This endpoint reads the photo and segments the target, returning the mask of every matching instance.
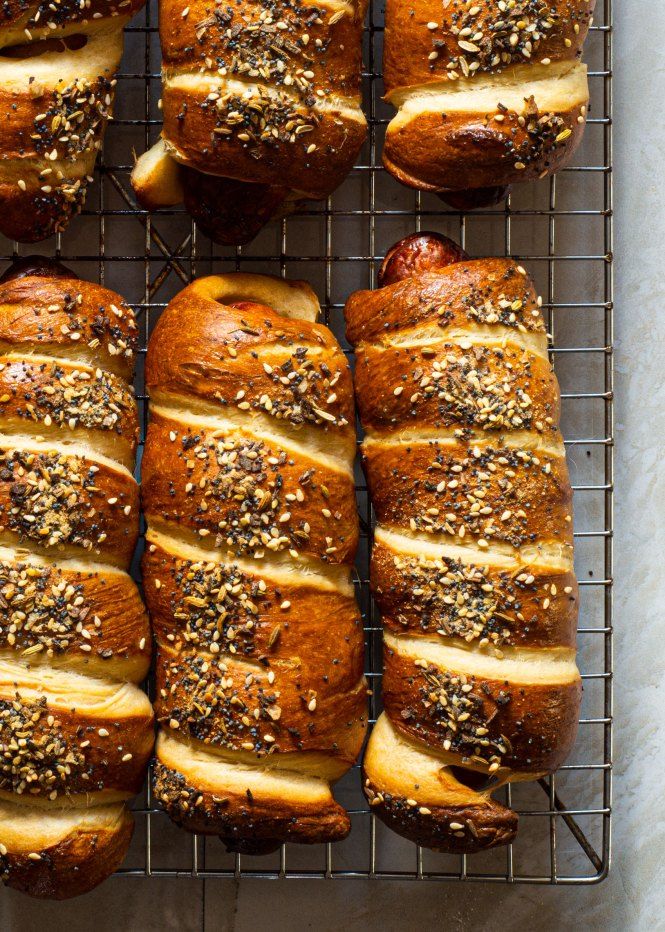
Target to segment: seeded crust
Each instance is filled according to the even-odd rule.
[[[126,799],[139,793],[153,746],[152,717],[147,703],[133,715],[118,717],[89,713],[83,708],[72,711],[56,706],[47,695],[36,700],[25,698],[19,682],[15,691],[2,687],[0,693],[0,742],[4,748],[11,745],[19,735],[27,739],[26,744],[15,751],[15,757],[10,763],[4,758],[0,764],[0,798],[10,801],[18,793],[62,803],[64,798],[94,794],[96,804],[111,800]]]
[[[554,62],[580,59],[595,0],[519,0],[503,13],[498,10],[496,0],[479,0],[470,6],[465,0],[455,0],[443,6],[438,0],[423,0],[412,7],[397,0],[386,0],[385,46],[383,63],[385,87],[388,94],[402,87],[451,78],[451,71],[466,77],[460,58],[464,57],[469,65],[480,64],[475,74],[498,73],[530,59],[541,62],[544,57]],[[468,44],[476,44],[477,51],[465,50],[459,43],[460,39]],[[528,57],[524,54],[529,41],[532,49]],[[511,34],[517,35],[518,42],[510,41]],[[534,41],[534,25],[540,37]],[[503,30],[497,26],[501,21],[505,24]],[[479,32],[483,35],[480,40],[474,37]],[[432,52],[437,52],[435,59],[429,57]],[[427,28],[431,22],[437,28]]]
[[[62,0],[55,9],[48,8],[46,12],[38,2],[26,2],[26,0],[8,0],[3,6],[3,45],[13,45],[26,42],[27,37],[24,32],[27,27],[34,41],[61,34],[69,35],[76,34],[77,29],[93,20],[99,26],[99,20],[107,18],[117,21],[121,16],[123,20],[132,18],[144,4],[138,0],[125,3],[120,0],[88,0],[83,14],[79,0]]]
[[[330,195],[351,170],[366,137],[366,122],[360,107],[361,45],[362,27],[367,7],[366,0],[320,5],[293,0],[257,0],[239,5],[216,6],[207,0],[168,0],[160,7],[160,33],[163,57],[163,138],[170,157],[186,170],[179,173],[182,186],[195,189],[194,197],[185,195],[185,203],[207,234],[222,243],[248,243],[271,216],[283,214],[305,198],[321,199]],[[144,177],[142,166],[135,176],[135,190],[144,203],[164,202],[166,176],[174,173],[163,166]],[[217,207],[205,188],[205,175],[230,181],[229,187],[212,184],[224,201],[223,191],[240,204],[238,208]],[[257,201],[262,201],[265,209],[257,210]]]
[[[364,791],[370,803],[372,812],[394,831],[417,844],[438,851],[456,854],[470,854],[511,843],[517,835],[518,817],[516,813],[488,797],[482,805],[452,806],[438,806],[432,805],[420,807],[412,800],[380,791],[363,770]]]
[[[506,782],[535,778],[556,769],[569,754],[576,737],[582,683],[574,662],[578,591],[573,569],[572,496],[559,427],[559,388],[549,365],[540,304],[526,271],[509,260],[459,260],[459,251],[433,234],[422,234],[417,243],[407,239],[390,251],[391,270],[399,270],[403,278],[375,292],[359,292],[346,303],[347,332],[357,351],[356,392],[366,436],[360,449],[377,520],[371,563],[371,587],[384,621],[383,713],[374,728],[365,753],[365,793],[378,817],[414,842],[445,851],[467,854],[513,840],[518,817],[492,799],[491,794]]]
[[[373,550],[371,568],[371,587],[381,606],[384,627],[395,634],[405,633],[411,636],[453,638],[463,643],[504,647],[575,647],[575,620],[577,612],[578,587],[574,572],[533,568],[529,571],[483,563],[479,558],[467,561],[452,556],[438,559],[399,554],[377,540]],[[466,610],[463,615],[458,611],[460,599]]]
[[[113,451],[120,462],[130,468],[134,461],[138,439],[138,424],[133,390],[124,380],[100,369],[90,370],[62,360],[17,360],[9,356],[0,356],[0,405],[6,428],[18,431],[35,428],[54,437],[59,433],[69,441],[77,439],[87,443],[96,432],[101,432],[100,445],[109,452]]]
[[[294,665],[287,660],[269,664],[275,679],[269,678],[269,671],[256,670],[231,657],[206,658],[189,651],[174,652],[159,646],[157,660],[155,712],[159,723],[170,727],[182,734],[210,745],[235,750],[252,750],[257,756],[290,751],[328,751],[346,761],[349,766],[354,762],[363,740],[366,721],[366,689],[359,664],[333,664],[330,650],[304,658],[295,670],[288,668]],[[330,670],[324,680],[320,670]]]
[[[464,540],[467,534],[489,542],[506,543],[516,548],[540,540],[563,541],[572,548],[572,497],[563,450],[535,452],[499,443],[480,446],[477,442],[442,441],[404,442],[388,446],[364,444],[363,463],[377,520],[384,525],[432,535],[442,532],[456,535]]]
[[[188,829],[219,835],[232,850],[262,854],[287,841],[326,842],[346,836],[350,819],[333,800],[329,787],[358,759],[367,724],[362,625],[349,578],[358,536],[352,468],[355,444],[352,382],[345,357],[329,330],[313,322],[319,307],[308,286],[257,276],[229,276],[199,280],[179,295],[161,317],[149,344],[146,372],[151,401],[151,422],[145,450],[143,500],[149,526],[142,573],[158,646],[155,711],[160,725],[155,793],[173,819]],[[176,764],[163,757],[169,742],[179,748]]]
[[[4,281],[0,287],[0,345],[3,351],[19,352],[22,345],[31,353],[52,355],[67,360],[73,358],[88,358],[92,365],[120,376],[128,382],[132,381],[138,338],[137,326],[131,308],[118,294],[94,284],[80,280],[73,276],[60,278],[37,275],[28,276]]]
[[[581,683],[578,678],[562,684],[513,683],[509,681],[445,669],[423,660],[421,666],[386,646],[384,654],[383,700],[386,714],[403,732],[434,747],[442,748],[482,766],[501,768],[536,775],[556,770],[568,756],[577,735],[577,714],[581,697]],[[478,742],[478,728],[482,729],[481,736],[484,743]],[[466,711],[470,718],[459,721]]]
[[[332,664],[342,675],[358,678],[362,667],[362,646],[358,635],[362,625],[358,608],[352,594],[323,590],[315,584],[284,585],[249,569],[242,569],[231,557],[226,561],[196,561],[172,555],[157,544],[150,542],[143,558],[143,574],[154,582],[146,588],[146,597],[157,642],[171,645],[177,652],[188,645],[214,655],[227,652],[238,658],[257,661],[268,674],[273,663],[287,663],[290,657],[301,654],[308,658],[307,667]],[[331,643],[320,637],[320,624],[323,617],[330,628],[339,634],[337,642]],[[299,615],[295,622],[283,604],[289,600],[299,605]]]
[[[102,824],[98,827],[87,825],[71,830],[56,843],[34,852],[9,852],[0,855],[0,877],[7,886],[37,898],[63,900],[84,894],[95,888],[120,867],[128,850],[134,830],[134,820],[129,811],[123,806],[118,808],[117,819],[114,824]]]
[[[348,563],[357,549],[358,529],[352,476],[323,466],[315,460],[238,430],[226,432],[222,442],[218,432],[195,427],[183,429],[180,422],[153,415],[142,465],[142,494],[150,506],[149,518],[170,522],[241,554],[249,554],[259,545],[265,545],[270,552],[278,553],[291,549],[334,563]],[[344,510],[330,508],[331,503],[344,503]],[[297,494],[307,487],[307,496]]]
[[[268,854],[278,849],[282,843],[317,844],[342,840],[349,834],[351,823],[347,812],[332,799],[327,806],[300,804],[295,811],[291,805],[276,806],[272,799],[267,805],[260,795],[255,798],[250,789],[244,794],[226,792],[221,796],[190,785],[184,775],[158,761],[155,766],[154,795],[176,824],[191,832],[220,836],[228,851],[254,855]]]
[[[126,523],[121,520],[128,508],[127,516],[137,516],[139,502],[138,487],[133,477],[102,464],[98,465],[81,456],[71,456],[55,451],[0,450],[0,527],[3,533],[14,538],[16,544],[33,543],[55,555],[72,546],[80,547],[94,557],[102,557],[112,565],[127,566],[135,549],[138,533],[137,521],[133,519]]]
[[[421,88],[424,94],[433,83],[456,92],[461,87],[471,90],[512,74],[516,83],[530,81],[532,72],[546,79],[548,71],[578,65],[596,0],[519,0],[500,12],[493,0],[481,0],[471,6],[458,0],[444,6],[431,0],[413,9],[397,0],[387,0],[383,72],[388,100],[399,107],[402,93]],[[446,112],[446,105],[419,114],[405,123],[399,119],[388,126],[383,158],[385,166],[400,182],[422,190],[447,192],[507,186],[555,173],[568,163],[581,141],[585,125],[587,100],[560,105],[551,110],[538,105],[538,94],[524,94],[524,109],[516,110],[501,104],[502,86],[497,84],[497,105],[491,110],[469,108],[460,112]]]
[[[164,135],[172,148],[176,160],[199,171],[243,181],[251,177],[254,184],[271,184],[280,179],[292,179],[299,197],[318,200],[326,197],[339,186],[351,170],[366,136],[365,121],[349,117],[342,111],[322,114],[315,131],[301,136],[306,142],[266,150],[260,158],[238,137],[220,137],[214,132],[219,125],[219,111],[209,103],[207,87],[195,96],[192,92],[173,88],[168,91],[168,83],[164,95]],[[288,110],[304,126],[308,116],[308,109],[299,107]],[[317,145],[316,153],[308,152],[311,145]]]
[[[76,669],[93,676],[140,682],[147,674],[150,658],[151,638],[147,616],[136,587],[128,574],[118,571],[86,570],[32,560],[14,561],[0,560],[0,606],[8,623],[0,626],[0,650],[14,649],[25,656],[41,659],[46,655],[53,665]]]
[[[34,97],[30,97],[27,89],[0,91],[0,105],[8,116],[3,122],[3,134],[6,126],[7,136],[2,142],[6,161],[0,172],[0,203],[3,207],[1,230],[6,237],[25,242],[37,242],[65,229],[73,217],[82,209],[87,189],[110,110],[105,101],[114,91],[114,73],[116,65],[109,65],[95,81],[84,77],[69,82],[64,81]],[[73,143],[59,146],[59,134],[51,132],[51,122],[59,117],[66,119],[82,107],[75,102],[83,93],[87,98],[81,121],[76,120],[76,130],[88,143],[84,145]],[[53,151],[57,157],[55,161],[50,161]],[[87,104],[90,99],[94,100],[94,106]]]
[[[382,344],[405,326],[434,325],[444,331],[475,324],[499,324],[519,332],[542,334],[544,343],[545,328],[533,284],[510,259],[490,258],[460,262],[435,271],[425,272],[417,278],[410,277],[374,291],[357,291],[349,297],[345,310],[347,339],[355,345],[361,342]],[[367,313],[367,301],[371,301],[372,314]]]
[[[136,405],[129,382],[133,375],[136,326],[131,310],[116,293],[78,280],[67,270],[36,259],[17,264],[0,283],[0,578],[0,873],[7,884],[37,897],[68,898],[92,889],[120,865],[129,843],[134,823],[124,803],[141,788],[153,745],[153,710],[138,686],[150,666],[151,641],[148,620],[137,589],[127,572],[138,535],[138,486],[132,475],[137,439]]]
[[[210,5],[209,0],[193,0],[185,17],[180,16],[181,5],[173,0],[168,0],[160,10],[160,36],[164,60],[171,68],[191,66],[194,48],[205,66],[205,58],[225,63],[229,75],[251,75],[252,70],[262,70],[279,85],[278,75],[284,73],[279,62],[292,57],[289,73],[296,74],[298,68],[302,70],[300,85],[304,93],[309,85],[330,95],[354,96],[358,94],[360,60],[359,31],[367,6],[365,2],[352,2],[353,15],[335,16],[344,5],[331,3],[325,7],[293,0],[268,3],[261,0],[251,0],[241,8],[230,6],[220,11]],[[270,26],[265,22],[268,12],[274,22]],[[304,71],[312,72],[314,77],[304,78]]]
[[[242,312],[229,313],[224,306],[199,293],[197,283],[182,292],[170,303],[170,314],[161,316],[151,339],[151,350],[146,361],[146,381],[162,396],[195,396],[197,403],[209,402],[219,409],[220,415],[249,412],[286,425],[296,436],[312,425],[345,451],[355,449],[355,432],[353,420],[353,384],[345,357],[330,331],[324,326],[265,313],[259,305],[243,307]],[[189,327],[183,328],[182,321],[185,314]]]
[[[456,428],[471,430],[485,428],[494,431],[505,429],[534,429],[544,435],[553,436],[560,412],[560,399],[557,383],[547,359],[510,346],[480,345],[468,348],[453,340],[431,346],[402,348],[394,345],[381,350],[367,345],[357,361],[355,376],[359,412],[364,426],[380,435],[397,429]]]
[[[426,112],[413,117],[405,125],[389,127],[386,136],[383,158],[384,165],[401,183],[420,190],[442,192],[494,187],[534,181],[557,172],[570,162],[582,139],[585,127],[586,104],[555,113],[540,113],[533,104],[527,104],[522,112],[497,110],[492,114],[478,112],[450,113]],[[497,113],[503,119],[500,124],[494,118]]]
[[[0,108],[3,114],[3,159],[0,165],[0,231],[9,238],[33,243],[65,230],[73,216],[82,210],[97,155],[112,111],[116,80],[115,76],[122,52],[122,28],[143,4],[135,0],[121,7],[115,0],[95,0],[85,7],[71,0],[55,5],[11,0],[3,9],[0,43],[3,54],[0,64]]]

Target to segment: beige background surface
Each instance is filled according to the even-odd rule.
[[[661,209],[665,138],[661,104],[665,96],[665,57],[662,52],[665,29],[665,4],[656,0],[622,0],[616,4],[615,84],[617,344],[616,683],[614,859],[610,878],[602,885],[585,888],[557,888],[346,881],[232,882],[183,880],[172,883],[116,878],[88,896],[67,904],[42,904],[5,890],[0,893],[0,929],[21,932],[36,929],[105,932],[109,930],[291,930],[398,930],[422,928],[485,930],[564,929],[665,930],[665,822],[662,803],[662,775],[665,768],[665,649],[663,645],[665,590],[665,468],[661,462],[665,443],[665,339],[665,291],[662,272],[665,250],[665,218]]]

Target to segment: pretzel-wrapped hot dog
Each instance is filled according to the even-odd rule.
[[[517,829],[517,815],[493,799],[494,790],[508,782],[535,779],[556,769],[568,755],[576,736],[581,683],[575,660],[577,586],[573,569],[572,495],[559,426],[559,390],[548,360],[545,327],[533,286],[525,270],[510,259],[471,260],[455,245],[433,234],[418,234],[397,245],[386,257],[377,292],[356,292],[346,305],[347,334],[357,353],[355,388],[364,435],[362,458],[377,522],[371,562],[371,585],[384,622],[384,711],[370,737],[364,761],[364,788],[374,812],[396,831],[418,843],[440,850],[469,853],[511,841]]]
[[[221,6],[206,0],[163,0],[160,9],[160,33],[163,57],[163,128],[161,140],[138,161],[131,179],[138,197],[148,209],[182,202],[206,234],[221,243],[240,244],[250,241],[270,218],[293,209],[301,200],[327,198],[350,172],[366,136],[366,122],[360,107],[361,35],[367,0],[254,0]]]
[[[330,331],[314,322],[320,307],[307,284],[239,273],[197,280],[172,301],[153,332],[146,361],[152,413],[143,462],[143,501],[149,527],[143,567],[147,598],[158,644],[156,713],[160,724],[154,792],[173,820],[188,830],[219,835],[231,850],[257,854],[275,850],[283,842],[317,843],[340,840],[350,831],[350,817],[332,795],[331,785],[351,767],[360,752],[366,724],[366,684],[363,678],[363,630],[349,574],[359,537],[352,464],[355,451],[353,388],[347,360]]]
[[[134,824],[126,803],[141,789],[153,744],[153,713],[147,696],[139,687],[150,666],[151,638],[146,611],[128,569],[138,535],[139,496],[133,473],[138,436],[136,404],[131,386],[137,330],[131,308],[115,293],[80,279],[63,267],[38,257],[15,264],[0,279],[0,875],[6,884],[34,896],[63,899],[89,891],[120,867],[129,846]]]

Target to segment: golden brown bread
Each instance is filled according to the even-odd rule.
[[[399,110],[387,129],[383,160],[389,171],[403,183],[424,190],[450,193],[453,204],[469,207],[495,202],[513,183],[530,181],[557,171],[570,160],[583,135],[588,102],[586,67],[579,62],[596,0],[509,0],[501,5],[494,0],[446,0],[427,0],[414,6],[395,0],[386,0],[384,75],[387,100]]]
[[[0,34],[0,110],[2,116],[2,144],[0,152],[0,230],[6,237],[32,243],[64,230],[72,217],[81,210],[107,122],[111,116],[116,82],[115,75],[122,55],[122,29],[143,4],[141,0],[94,0],[84,3],[45,4],[36,0],[12,0],[4,5]]]
[[[559,428],[559,389],[547,358],[547,339],[537,297],[525,270],[508,259],[471,260],[436,234],[418,234],[390,251],[380,280],[389,283],[375,292],[356,292],[346,304],[347,335],[357,351],[356,393],[365,435],[361,453],[377,522],[371,562],[371,586],[384,621],[383,713],[371,735],[364,759],[365,792],[377,816],[414,842],[441,850],[469,853],[513,840],[518,816],[492,799],[492,792],[507,782],[534,778],[557,769],[568,754],[576,737],[581,681],[574,661],[578,591],[572,564],[572,495]]]
[[[332,796],[331,785],[355,763],[366,728],[366,685],[363,678],[363,630],[349,575],[359,536],[352,465],[355,450],[353,388],[347,360],[329,330],[314,322],[320,307],[306,284],[238,273],[199,280],[178,294],[161,317],[151,339],[145,366],[152,414],[143,461],[143,505],[149,525],[143,567],[146,595],[157,641],[156,714],[160,724],[154,794],[177,823],[190,830],[220,835],[230,850],[264,854],[286,841],[319,842],[342,839],[350,830],[350,818]]]
[[[4,280],[0,305],[0,349],[12,346],[26,347],[26,355],[42,355],[66,362],[73,360],[83,362],[90,368],[99,367],[103,373],[120,376],[128,383],[132,379],[137,345],[137,329],[131,309],[118,295],[96,285],[76,279],[71,274],[55,276],[43,268],[34,273]]]
[[[149,669],[151,642],[147,616],[136,587],[127,572],[138,533],[138,486],[132,475],[137,435],[137,414],[130,383],[136,339],[133,313],[118,295],[42,263],[5,275],[0,285],[0,615],[0,872],[6,883],[35,896],[65,898],[89,891],[119,866],[129,845],[133,823],[125,802],[140,790],[153,744],[153,715],[148,699],[137,686]]]
[[[0,822],[3,826],[6,853],[1,854],[3,870],[10,878],[9,883],[13,888],[37,897],[59,900],[71,898],[96,887],[119,868],[123,861],[131,840],[134,824],[132,816],[125,806],[100,805],[78,810],[62,809],[48,813],[28,807],[9,804],[3,801],[0,805]],[[30,850],[30,843],[36,838],[40,839],[39,851]]]
[[[299,0],[245,0],[220,7],[207,0],[165,0],[160,6],[160,33],[163,61],[163,129],[161,141],[138,161],[132,179],[139,200],[150,209],[183,201],[205,232],[218,242],[237,244],[250,241],[269,218],[305,198],[324,199],[344,180],[354,163],[366,135],[366,123],[360,107],[361,35],[367,0],[326,0],[304,3]]]
[[[143,464],[143,493],[156,519],[168,520],[195,534],[223,538],[224,543],[240,555],[252,554],[259,547],[275,550],[289,547],[314,558],[323,553],[336,562],[351,562],[355,554],[358,534],[355,515],[341,512],[336,519],[326,515],[330,503],[344,500],[349,490],[348,477],[308,456],[291,457],[277,444],[231,434],[220,451],[219,431],[188,427],[182,434],[179,421],[155,414],[151,423],[151,444]],[[181,473],[187,476],[188,495],[177,497],[174,477]],[[306,485],[310,495],[296,497]],[[248,461],[257,465],[255,469],[246,469]],[[286,507],[290,516],[288,521],[283,520]]]

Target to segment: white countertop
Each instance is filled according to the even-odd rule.
[[[208,882],[204,901],[202,881],[185,880],[171,884],[156,880],[112,879],[91,894],[68,904],[37,903],[10,891],[0,892],[0,928],[21,932],[41,928],[66,931],[201,929],[205,910],[205,929],[251,931],[260,930],[400,930],[432,926],[445,929],[564,929],[656,930],[665,928],[665,809],[661,809],[665,766],[665,646],[659,640],[665,629],[665,404],[665,290],[662,271],[665,260],[665,212],[655,210],[663,198],[665,132],[662,111],[665,94],[665,3],[645,0],[624,0],[615,4],[616,362],[616,421],[617,427],[615,605],[615,762],[613,864],[608,880],[598,886],[570,888],[350,881]]]

